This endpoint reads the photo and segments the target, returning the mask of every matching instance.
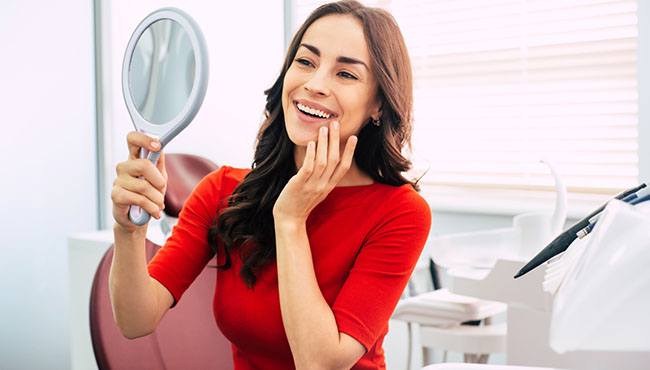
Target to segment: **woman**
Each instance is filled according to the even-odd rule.
[[[156,140],[132,131],[128,136],[130,159],[118,165],[113,192],[116,246],[110,280],[114,317],[125,336],[133,338],[151,333],[167,310],[174,306],[211,258],[216,256],[219,266],[213,311],[220,330],[232,342],[235,369],[385,369],[382,341],[388,329],[388,321],[408,280],[427,238],[431,221],[430,211],[414,183],[401,176],[412,164],[401,155],[403,144],[410,144],[412,99],[411,67],[402,36],[393,18],[386,12],[350,1],[328,4],[316,9],[299,29],[290,46],[280,76],[267,92],[266,118],[259,131],[252,170],[224,166],[202,179],[186,202],[173,233],[148,266],[143,263],[146,226],[136,227],[127,218],[128,205],[137,204],[157,218],[163,206],[166,178],[163,155],[156,167],[136,156],[140,147],[159,150]]]

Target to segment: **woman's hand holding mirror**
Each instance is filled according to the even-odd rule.
[[[117,176],[113,184],[111,195],[113,206],[113,216],[117,223],[126,231],[133,232],[142,226],[132,223],[128,215],[130,205],[137,205],[159,220],[164,204],[164,197],[166,190],[168,177],[165,167],[164,153],[161,152],[161,146],[158,140],[140,132],[134,131],[127,134],[127,141],[129,152],[129,159],[116,165]],[[142,149],[151,152],[159,153],[159,158],[156,164],[145,158],[140,157]]]

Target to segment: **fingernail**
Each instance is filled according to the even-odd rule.
[[[157,142],[153,141],[155,142],[151,142],[151,144],[150,144],[153,149],[156,149],[160,148],[160,144],[161,143]]]
[[[333,123],[333,127],[334,129],[338,129],[339,128],[339,124],[338,121],[334,121]]]

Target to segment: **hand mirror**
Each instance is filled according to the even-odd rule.
[[[136,28],[129,41],[124,58],[122,72],[122,85],[123,95],[131,118],[137,131],[159,138],[162,148],[189,124],[195,116],[205,96],[208,78],[208,61],[207,50],[203,36],[196,22],[184,12],[175,8],[162,8],[148,15]],[[143,225],[149,221],[150,215],[138,206],[132,205],[129,210],[129,218],[135,225]],[[161,152],[150,152],[142,147],[139,157],[148,159],[155,165]]]

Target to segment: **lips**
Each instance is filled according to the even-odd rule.
[[[293,108],[296,112],[296,115],[299,120],[306,123],[322,123],[327,121],[329,119],[317,117],[309,115],[299,110],[295,103],[293,104]]]
[[[297,107],[297,104],[300,104],[304,106],[318,110],[324,113],[329,114],[330,117],[326,119],[329,119],[336,118],[338,115],[333,111],[329,109],[324,106],[317,103],[302,99],[297,99],[293,101],[294,105],[298,111],[302,113]],[[325,118],[320,118],[323,119]]]

